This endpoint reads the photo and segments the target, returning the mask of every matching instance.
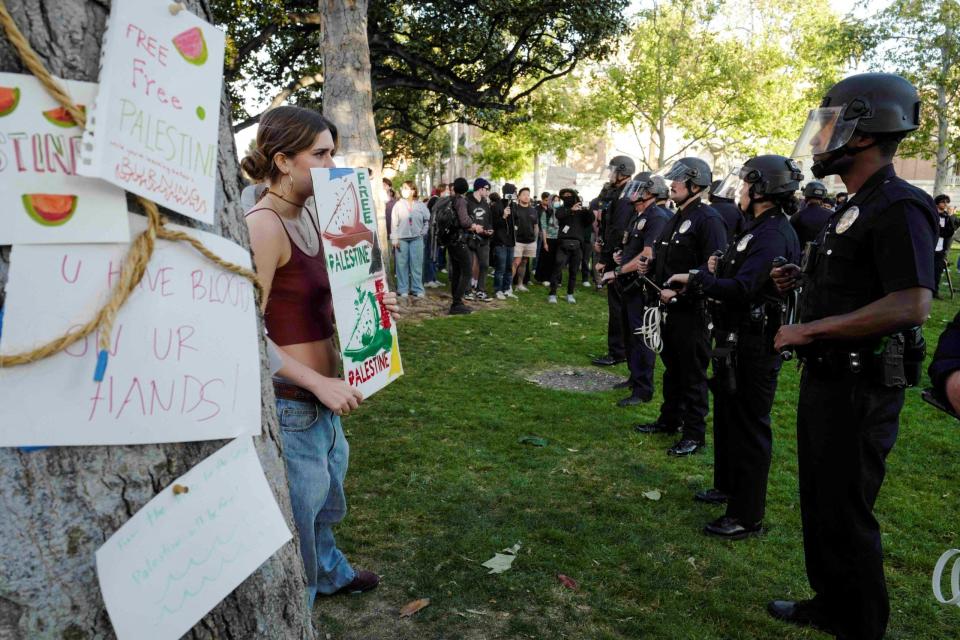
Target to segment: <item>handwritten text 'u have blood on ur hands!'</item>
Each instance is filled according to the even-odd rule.
[[[239,365],[224,368],[222,375],[202,379],[188,373],[191,359],[202,358],[203,331],[208,339],[215,326],[196,326],[203,323],[164,323],[159,319],[155,326],[137,328],[133,338],[121,319],[113,328],[109,351],[111,358],[122,354],[127,340],[148,340],[147,361],[160,368],[160,363],[171,365],[163,370],[174,375],[107,377],[96,388],[89,400],[88,422],[106,413],[115,420],[132,415],[148,417],[164,413],[175,412],[201,422],[213,419],[229,406],[236,406],[236,388],[239,377]],[[194,269],[189,271],[172,266],[147,268],[138,288],[139,295],[156,296],[162,298],[182,298],[186,304],[227,306],[236,309],[238,313],[247,313],[254,304],[252,288],[247,280],[237,275],[217,270]],[[65,284],[72,285],[86,277],[105,277],[107,287],[111,289],[120,275],[120,266],[111,261],[106,273],[87,273],[82,260],[64,253],[60,266],[60,277]],[[79,358],[91,357],[99,342],[99,334],[92,334],[64,350],[68,356]]]

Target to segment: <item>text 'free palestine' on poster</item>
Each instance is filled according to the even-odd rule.
[[[169,0],[113,0],[101,56],[100,84],[93,113],[84,135],[82,175],[99,177],[179,213],[212,224],[217,173],[217,146],[225,41],[224,33],[186,10],[172,15]]]
[[[368,397],[402,375],[403,371],[398,343],[396,326],[382,302],[383,295],[388,289],[377,237],[377,221],[368,174],[365,169],[333,168],[311,170],[321,239],[329,276],[345,380]]]
[[[172,487],[165,488],[109,538],[96,554],[96,567],[104,602],[119,640],[174,640],[181,637],[292,537],[267,481],[251,438],[241,437],[228,444],[177,479],[172,485],[182,487],[176,495]]]

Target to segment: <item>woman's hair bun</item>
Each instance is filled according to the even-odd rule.
[[[253,148],[243,159],[240,165],[242,170],[247,174],[250,179],[258,182],[268,178],[270,166],[270,161],[262,151],[258,148]]]

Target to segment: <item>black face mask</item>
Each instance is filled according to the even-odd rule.
[[[853,164],[855,156],[864,151],[874,146],[876,141],[866,146],[852,149],[845,145],[839,149],[832,152],[823,160],[814,162],[811,167],[811,172],[816,178],[820,179],[832,175],[841,175],[849,170]]]
[[[569,209],[573,207],[576,204],[577,200],[575,196],[562,196],[561,199],[565,207]]]

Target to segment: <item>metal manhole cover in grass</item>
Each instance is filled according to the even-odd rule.
[[[580,392],[595,392],[611,390],[615,385],[623,380],[621,376],[608,373],[595,368],[564,368],[562,369],[553,369],[534,373],[527,376],[527,380],[546,388],[557,390]]]

